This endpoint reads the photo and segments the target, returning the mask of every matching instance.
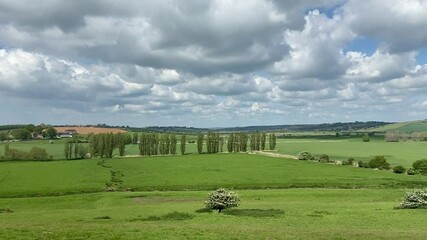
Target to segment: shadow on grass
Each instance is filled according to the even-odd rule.
[[[144,218],[140,217],[129,219],[128,221],[132,222],[137,221],[176,221],[189,220],[193,218],[194,216],[188,213],[183,213],[175,211],[161,216],[151,216]]]
[[[245,216],[258,218],[267,217],[276,217],[282,215],[284,215],[285,211],[278,209],[229,209],[231,210],[227,210],[223,211],[223,214],[227,215],[240,216]]]
[[[97,217],[94,217],[95,220],[108,220],[113,219],[109,216],[101,216]]]
[[[11,209],[7,208],[0,208],[0,213],[13,213],[13,211]]]

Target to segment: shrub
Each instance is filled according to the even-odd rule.
[[[370,140],[369,135],[366,133],[365,133],[362,139],[364,143],[365,142],[369,142]]]
[[[239,205],[240,200],[239,195],[231,191],[227,191],[226,189],[220,188],[210,193],[206,202],[205,201],[205,205],[207,209],[218,210],[218,212],[220,212],[224,209],[235,207]]]
[[[427,189],[413,189],[415,190],[410,190],[406,192],[404,197],[400,205],[401,208],[407,209],[426,208],[427,208]]]
[[[302,151],[304,152],[300,152],[298,155],[298,159],[301,160],[312,160],[314,159],[313,155],[310,152],[306,151]]]
[[[409,175],[415,175],[417,172],[412,168],[408,168],[406,172],[408,176]]]
[[[397,166],[393,167],[393,172],[396,173],[400,174],[404,173],[406,169],[402,166],[398,165],[400,166]]]
[[[32,160],[40,161],[43,160],[52,160],[53,157],[49,155],[45,149],[38,147],[32,147],[29,152],[29,158]]]
[[[344,160],[342,163],[342,165],[353,165],[354,161],[354,158],[350,157],[348,160]]]
[[[417,171],[422,174],[427,174],[427,159],[421,159],[423,160],[418,160],[413,163],[413,167],[415,171]]]
[[[326,163],[331,162],[328,155],[326,154],[321,154],[318,158],[318,162]]]
[[[359,162],[358,160],[358,167],[363,168],[369,168],[369,164],[360,160]]]
[[[386,169],[390,169],[390,165],[387,162],[384,156],[375,156],[375,157],[371,159],[368,163],[369,167],[371,168]]]

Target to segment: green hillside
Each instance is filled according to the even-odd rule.
[[[389,124],[375,128],[369,129],[370,131],[381,132],[395,131],[406,132],[410,133],[411,132],[427,132],[427,120],[422,120],[418,121],[402,122],[397,123]]]

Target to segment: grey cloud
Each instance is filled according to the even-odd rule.
[[[374,38],[388,46],[392,52],[412,51],[422,47],[427,47],[427,32],[422,30],[427,28],[427,2],[423,1],[415,0],[404,1],[400,0],[391,1],[373,0],[367,0],[362,2],[355,0],[349,0],[340,10],[343,17],[343,21],[351,28],[360,35]]]

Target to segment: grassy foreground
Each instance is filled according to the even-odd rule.
[[[96,192],[104,191],[106,182],[110,180],[110,170],[120,171],[124,173],[124,187],[140,191],[163,190],[209,190],[222,187],[241,189],[290,188],[314,187],[325,188],[405,188],[427,186],[427,177],[418,175],[414,176],[401,175],[386,171],[377,171],[369,169],[362,169],[350,166],[342,166],[246,154],[217,154],[213,155],[203,154],[193,154],[184,156],[129,158],[115,158],[106,160],[107,168],[97,165],[98,160],[55,161],[51,162],[6,162],[0,163],[0,197],[61,195],[73,193]]]
[[[106,168],[98,165],[98,160],[57,161],[49,162],[0,162],[0,239],[292,239],[427,239],[427,227],[425,220],[427,209],[411,210],[396,210],[406,188],[427,186],[427,177],[400,175],[389,172],[334,165],[245,154],[193,154],[184,156],[106,159]],[[221,213],[197,211],[203,208],[208,191],[218,187],[234,188],[242,198],[241,206]],[[103,192],[110,175],[110,170],[121,171],[125,174],[123,187],[129,187],[140,192]],[[74,195],[63,194],[78,193]]]
[[[427,239],[427,227],[425,220],[427,209],[415,210],[397,210],[393,208],[399,204],[404,191],[392,189],[287,189],[283,190],[238,190],[243,202],[239,208],[221,213],[199,213],[195,211],[203,207],[203,202],[207,195],[206,191],[100,193],[53,197],[0,199],[0,208],[9,208],[13,213],[0,213],[0,239]]]

